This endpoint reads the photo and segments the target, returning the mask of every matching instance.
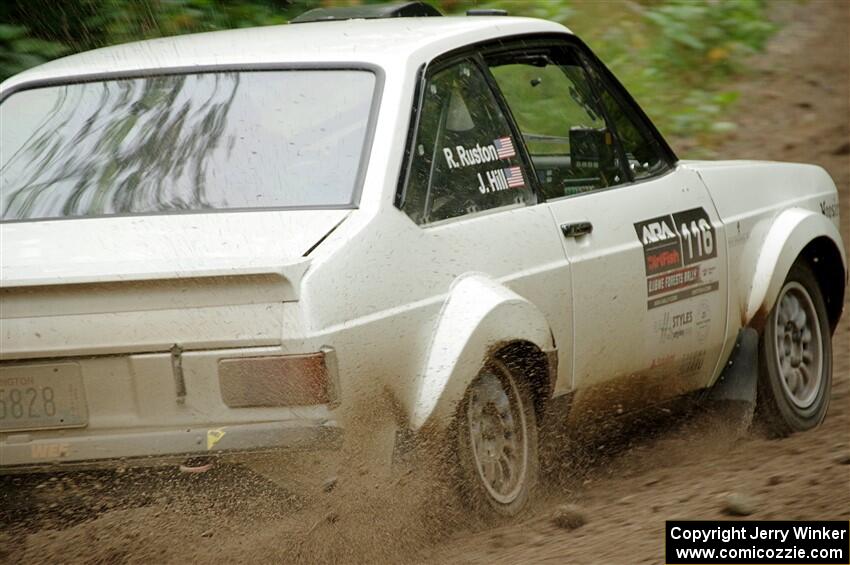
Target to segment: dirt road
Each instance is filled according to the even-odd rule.
[[[598,443],[562,452],[543,486],[547,495],[538,500],[529,516],[513,526],[493,528],[471,523],[439,484],[421,484],[402,474],[386,485],[363,470],[352,488],[341,483],[312,507],[273,484],[231,467],[221,467],[205,477],[179,477],[150,471],[8,480],[0,485],[0,562],[243,562],[391,561],[464,563],[521,562],[594,563],[662,563],[664,520],[679,518],[719,519],[730,494],[744,500],[754,519],[850,519],[850,345],[850,315],[846,315],[833,341],[836,359],[835,386],[826,425],[814,432],[776,441],[742,434],[739,421],[707,412],[669,418],[617,432]],[[843,236],[850,243],[850,2],[817,0],[788,7],[788,24],[754,63],[758,72],[738,86],[744,99],[737,111],[738,131],[717,150],[718,157],[770,159],[818,163],[827,169],[840,187]],[[588,522],[576,530],[557,529],[550,520],[554,507],[567,502],[579,504]]]

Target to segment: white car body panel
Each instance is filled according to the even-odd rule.
[[[746,161],[681,161],[682,166],[695,170],[707,185],[713,201],[727,227],[729,262],[728,326],[726,344],[721,357],[728,356],[734,343],[734,337],[741,328],[760,321],[772,307],[782,283],[792,264],[806,245],[817,237],[827,237],[833,242],[840,255],[843,270],[846,278],[847,264],[844,243],[839,232],[838,197],[834,182],[822,168],[811,165]]]
[[[594,231],[584,236],[564,239],[565,251],[570,260],[573,284],[574,356],[574,388],[602,398],[604,403],[630,403],[620,408],[627,410],[653,399],[658,400],[702,386],[714,375],[726,330],[727,272],[724,228],[698,175],[682,166],[661,177],[626,186],[548,202],[558,225],[578,221],[590,221]],[[682,272],[682,268],[667,270],[662,267],[653,274],[646,272],[644,247],[636,236],[634,223],[697,208],[704,210],[714,229],[714,256],[707,260],[700,260],[687,267],[696,271],[702,293],[695,297],[683,294],[674,302],[650,306],[657,301],[647,287],[651,281],[663,280],[671,273]],[[614,379],[621,381],[614,389],[589,390]],[[665,228],[681,230],[669,220],[663,220]]]
[[[0,337],[0,359],[8,359],[166,351],[175,343],[188,350],[281,344],[283,335],[281,303],[298,299],[301,278],[310,264],[303,255],[350,213],[347,209],[312,211],[273,211],[172,215],[5,223],[0,226],[0,247],[3,256],[0,286],[3,298],[3,331]]]
[[[410,423],[415,430],[421,428],[428,419],[435,416],[441,420],[451,417],[453,409],[480,368],[481,359],[487,358],[493,347],[507,342],[520,340],[542,345],[544,351],[555,350],[549,325],[543,314],[530,302],[485,275],[470,273],[456,279],[440,314],[440,319],[429,348],[427,363],[419,381]],[[515,328],[510,332],[505,328]]]
[[[768,311],[765,305],[773,305],[791,266],[805,246],[814,239],[824,236],[835,242],[838,249],[842,249],[840,233],[819,214],[802,208],[790,208],[782,211],[774,221],[765,237],[764,244],[759,255],[747,302],[746,320],[754,320],[762,310],[762,315]]]
[[[447,387],[446,372],[467,382],[476,375],[466,372],[469,353],[483,354],[487,344],[504,343],[526,335],[545,340],[535,344],[543,351],[550,349],[553,333],[567,372],[559,372],[558,385],[563,392],[570,389],[569,357],[572,331],[568,316],[570,298],[568,265],[550,215],[544,206],[514,208],[499,214],[484,214],[450,220],[421,229],[395,208],[386,209],[379,220],[373,219],[359,226],[355,217],[343,223],[321,246],[306,277],[302,302],[309,312],[320,341],[332,340],[340,355],[340,380],[351,384],[343,389],[343,405],[387,390],[419,426],[431,415],[423,408],[434,405],[435,383]],[[495,305],[516,308],[517,294],[547,314],[548,327],[513,325],[502,327],[487,324],[470,326],[469,319],[496,320]],[[481,294],[465,313],[451,306],[456,291],[467,293],[480,288]],[[503,285],[503,292],[485,291],[494,284]],[[429,365],[440,370],[440,375],[427,374]],[[339,300],[331,304],[324,299],[331,294]],[[487,272],[487,284],[478,274]],[[454,282],[470,276],[464,284]],[[352,367],[352,374],[346,374],[346,366]],[[452,345],[441,357],[440,350]],[[375,352],[364,356],[357,351]]]
[[[349,214],[348,210],[299,210],[139,216],[71,220],[3,223],[0,229],[0,252],[4,256],[0,271],[0,288],[40,286],[54,284],[59,280],[64,284],[98,283],[261,274],[277,274],[293,277],[295,283],[289,295],[282,295],[281,299],[292,300],[297,298],[298,269],[282,271],[281,266],[305,263],[304,254]],[[49,247],[43,246],[44,241],[55,242]]]
[[[462,17],[313,23],[168,38],[112,47],[61,59],[17,75],[0,85],[0,97],[23,87],[114,74],[309,65],[352,65],[374,70],[384,79],[359,204],[352,210],[223,212],[0,223],[0,354],[9,366],[63,359],[80,365],[90,415],[86,428],[0,433],[0,469],[47,463],[283,446],[295,441],[314,441],[342,420],[369,412],[377,395],[390,396],[402,415],[399,425],[416,430],[446,428],[467,386],[495,348],[522,340],[550,357],[552,395],[573,394],[589,406],[638,400],[651,402],[711,384],[717,378],[741,328],[774,299],[777,285],[809,237],[826,236],[836,243],[847,266],[837,226],[837,198],[833,181],[817,166],[683,161],[664,177],[525,207],[505,208],[419,227],[392,204],[403,164],[413,100],[421,67],[444,53],[478,42],[522,34],[569,34],[568,29],[554,23],[522,18]],[[231,408],[223,404],[216,366],[221,358],[302,354],[333,349],[341,406]],[[716,256],[700,263],[700,276],[717,287],[699,296],[649,310],[644,250],[635,229],[637,222],[702,207],[713,229]],[[186,398],[176,401],[171,347],[181,347]],[[591,220],[593,233],[564,241],[560,223]],[[688,310],[691,327],[665,337],[673,318]],[[687,379],[675,376],[697,354],[701,362],[686,367]]]

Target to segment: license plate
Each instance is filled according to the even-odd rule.
[[[87,410],[81,373],[78,365],[73,363],[61,364],[21,365],[0,367],[0,432],[78,427],[87,425]]]

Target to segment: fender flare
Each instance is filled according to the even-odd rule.
[[[839,231],[831,221],[822,215],[809,210],[798,208],[791,208],[780,213],[772,223],[763,241],[758,257],[746,304],[746,323],[760,330],[773,306],[791,267],[809,243],[820,237],[827,237],[834,243],[839,252],[846,277],[846,257]]]
[[[540,310],[529,301],[483,274],[472,273],[461,276],[454,281],[441,311],[427,354],[423,370],[417,379],[409,426],[415,431],[427,424],[441,430],[448,425],[458,403],[490,354],[501,345],[518,341],[529,341],[545,353],[555,350],[554,339],[547,320]]]

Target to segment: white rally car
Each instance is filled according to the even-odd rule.
[[[432,9],[414,4],[313,11],[290,25],[158,39],[73,55],[18,74],[0,86],[0,230],[2,277],[0,323],[0,472],[18,472],[46,467],[163,461],[240,451],[337,446],[349,414],[362,414],[377,397],[391,398],[403,437],[439,437],[450,445],[473,500],[496,513],[515,514],[536,484],[538,423],[555,399],[569,399],[569,411],[553,414],[573,426],[737,379],[758,360],[758,414],[778,435],[815,427],[825,418],[831,385],[831,337],[841,314],[847,274],[835,185],[825,170],[808,164],[680,161],[623,87],[579,39],[558,23],[484,13],[463,17],[432,17]]]

